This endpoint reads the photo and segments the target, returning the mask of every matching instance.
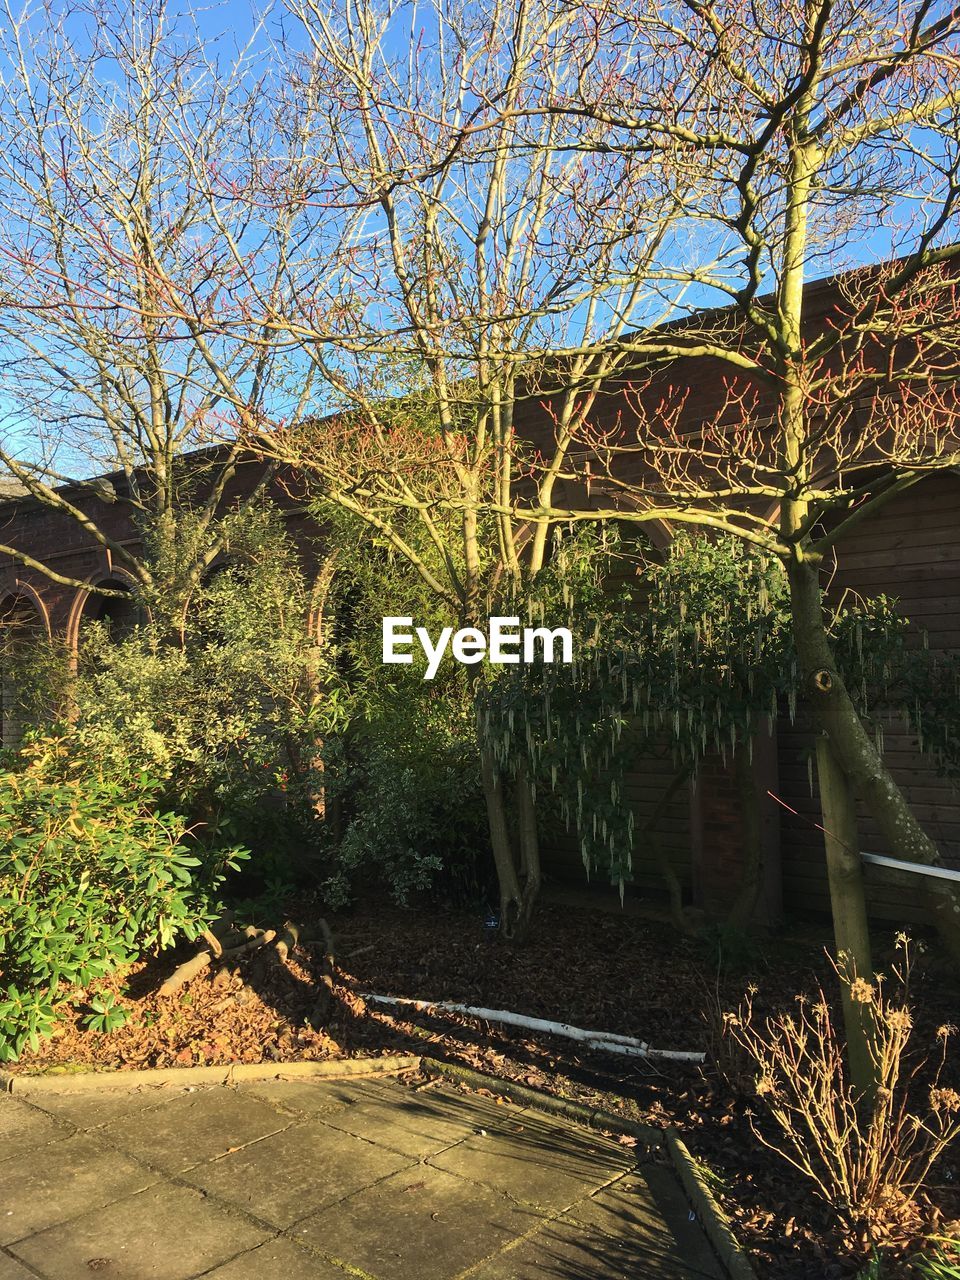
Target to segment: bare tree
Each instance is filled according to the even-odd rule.
[[[702,312],[630,339],[639,364],[650,362],[635,386],[628,430],[597,430],[593,467],[604,475],[607,500],[736,533],[780,555],[790,578],[795,643],[805,687],[821,736],[818,759],[837,941],[864,973],[871,964],[853,810],[854,793],[864,799],[893,853],[923,863],[939,863],[938,851],[908,807],[838,673],[824,622],[822,567],[843,535],[923,477],[960,461],[957,385],[960,345],[957,287],[960,154],[960,9],[923,0],[893,4],[799,0],[638,2],[593,8],[571,35],[569,54],[582,69],[575,92],[544,107],[572,119],[571,140],[579,139],[584,117],[610,129],[603,148],[654,158],[697,177],[678,190],[678,225],[694,230],[682,259],[662,251],[648,276],[680,309],[690,297]],[[960,906],[942,881],[925,879],[934,916],[954,955],[960,955]],[[888,265],[847,275],[829,292],[808,287],[809,276],[848,267],[877,256]],[[701,388],[712,381],[717,393],[709,411],[685,404],[681,386]]]
[[[289,6],[299,24],[284,50],[297,82],[298,125],[289,127],[314,165],[302,212],[300,241],[313,255],[291,260],[284,333],[301,347],[330,396],[331,416],[294,430],[261,432],[257,444],[267,455],[296,465],[323,499],[349,511],[410,564],[462,625],[473,625],[527,592],[548,558],[556,492],[603,388],[631,356],[622,339],[638,324],[667,316],[645,273],[668,235],[676,197],[673,167],[623,154],[599,165],[592,148],[607,129],[588,121],[572,146],[567,118],[527,109],[575,88],[565,35],[577,12],[539,0],[519,5],[415,4],[354,0],[335,6],[297,0]],[[529,784],[520,779],[520,851],[512,849],[501,774],[480,732],[484,789],[501,890],[502,921],[508,933],[527,918],[540,882]],[[550,394],[551,427],[539,455],[517,418]]]
[[[269,337],[268,318],[283,282],[282,256],[291,225],[289,206],[256,203],[248,193],[264,189],[269,150],[278,128],[266,71],[257,61],[258,32],[233,52],[180,17],[175,24],[162,0],[127,3],[94,6],[30,4],[19,13],[5,7],[0,38],[0,354],[0,461],[39,502],[59,513],[105,551],[174,622],[204,570],[221,550],[220,519],[235,502],[230,487],[241,459],[238,435],[265,415],[295,415],[310,380],[294,373]],[[18,545],[3,550],[59,582],[71,581]],[[271,471],[261,466],[243,501],[258,501]],[[90,488],[65,482],[102,478]],[[284,152],[295,163],[295,145]]]
[[[299,67],[300,128],[308,155],[327,159],[306,200],[316,210],[339,210],[338,236],[322,269],[301,270],[294,310],[283,319],[346,414],[298,439],[274,437],[268,448],[305,466],[326,493],[406,554],[400,520],[418,519],[437,545],[441,570],[417,566],[471,620],[507,581],[528,584],[541,569],[554,522],[610,518],[692,524],[733,533],[781,556],[790,577],[797,651],[822,737],[819,757],[839,943],[864,971],[871,967],[857,851],[850,848],[854,792],[867,802],[895,854],[933,864],[940,858],[894,782],[836,670],[823,621],[820,566],[840,537],[923,476],[960,460],[954,384],[957,374],[956,233],[960,136],[960,13],[927,0],[895,4],[797,0],[765,3],[638,0],[594,6],[425,6],[346,0],[336,9],[296,0],[290,6],[307,38]],[[808,279],[881,257],[889,266],[848,276],[824,315]],[[960,910],[947,887],[927,881],[938,927],[960,955]],[[416,406],[423,449],[400,445],[395,418]],[[720,393],[706,412],[673,388],[713,381]],[[532,449],[518,440],[519,418],[541,404]],[[455,548],[436,523],[439,511],[460,522]],[[628,395],[611,423],[607,393],[618,387]],[[505,905],[517,901],[518,886],[502,867]],[[487,517],[497,530],[492,554],[478,532]]]

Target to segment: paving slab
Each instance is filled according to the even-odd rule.
[[[0,1162],[0,1244],[8,1244],[89,1210],[101,1207],[155,1183],[158,1176],[133,1160],[106,1147],[92,1135],[76,1134],[34,1150],[27,1138],[22,1154]]]
[[[497,1122],[495,1106],[472,1106],[462,1095],[420,1094],[407,1090],[402,1093],[384,1094],[341,1108],[323,1118],[329,1125],[417,1159],[437,1153],[476,1134],[486,1125]]]
[[[57,1093],[44,1092],[42,1099],[38,1097],[34,1105],[85,1132],[111,1123],[122,1117],[159,1106],[185,1092],[182,1088],[166,1085],[159,1086],[101,1091],[95,1089]]]
[[[621,1146],[592,1132],[549,1120],[530,1110],[518,1112],[508,1107],[495,1126],[472,1135],[460,1143],[428,1158],[431,1165],[494,1189],[518,1201],[544,1211],[558,1212],[607,1184],[635,1163],[634,1156]]]
[[[184,1175],[186,1180],[222,1200],[282,1229],[315,1211],[410,1164],[410,1159],[332,1128],[320,1121],[309,1120],[215,1161],[194,1168]]]
[[[58,1123],[51,1115],[7,1094],[0,1094],[0,1160],[16,1152],[18,1145],[26,1141],[36,1145],[68,1136],[71,1131],[69,1127]]]
[[[636,1252],[627,1240],[610,1238],[597,1233],[572,1230],[568,1222],[549,1222],[542,1230],[510,1247],[470,1272],[468,1280],[584,1280],[588,1277],[601,1277],[606,1280],[645,1280],[669,1276],[673,1280],[677,1273],[650,1269],[649,1258]],[[685,1272],[682,1280],[692,1280]]]
[[[565,1216],[578,1229],[626,1241],[637,1259],[642,1260],[645,1272],[660,1277],[681,1280],[719,1280],[723,1273],[699,1223],[691,1214],[688,1203],[673,1168],[653,1163],[627,1175],[573,1207]]]
[[[713,1257],[697,1223],[689,1222],[685,1230],[680,1226],[682,1219],[671,1218],[670,1225],[645,1202],[640,1210],[624,1188],[617,1203],[631,1212],[624,1221],[610,1221],[611,1231],[603,1231],[565,1213],[545,1223],[542,1227],[469,1272],[469,1280],[583,1280],[589,1276],[612,1280],[721,1280],[725,1274]],[[642,1196],[645,1187],[633,1179],[630,1190],[634,1197]]]
[[[101,1130],[104,1138],[147,1164],[171,1173],[178,1173],[278,1132],[292,1123],[291,1119],[257,1098],[240,1096],[228,1087],[217,1087],[211,1090],[180,1095],[154,1108],[122,1116]]]
[[[207,1273],[203,1280],[349,1280],[344,1271],[284,1237],[280,1236],[239,1256]],[[0,1271],[0,1280],[4,1279]]]
[[[16,1260],[4,1252],[0,1250],[0,1280],[36,1280],[36,1272],[29,1271]]]
[[[302,1081],[274,1079],[267,1081],[243,1083],[237,1087],[240,1094],[257,1098],[268,1102],[284,1113],[310,1117],[328,1114],[342,1108],[370,1100],[371,1096],[381,1096],[375,1081],[364,1081],[362,1085],[348,1082]]]
[[[11,1247],[12,1252],[49,1280],[89,1280],[92,1274],[107,1280],[187,1280],[269,1238],[270,1232],[248,1223],[209,1202],[202,1194],[190,1188],[166,1184],[113,1203],[108,1211],[96,1210],[49,1229]]]
[[[540,1220],[539,1215],[486,1188],[420,1164],[350,1196],[298,1225],[298,1236],[349,1269],[384,1280],[406,1280],[414,1276],[448,1280],[497,1251],[509,1240],[532,1229]]]

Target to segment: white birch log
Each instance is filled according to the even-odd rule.
[[[440,1010],[566,1038],[582,1043],[589,1048],[608,1052],[653,1059],[702,1063],[705,1059],[704,1053],[653,1049],[644,1041],[617,1034],[578,1028],[568,1024],[505,1011],[464,1005],[452,1002],[430,1001],[360,992],[362,998],[373,1003],[414,1008],[420,1011]]]

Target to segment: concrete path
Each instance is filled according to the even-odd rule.
[[[0,1095],[0,1280],[194,1280],[468,1280],[639,1280],[718,1280],[722,1275],[669,1166],[638,1160],[634,1151],[565,1121],[442,1086],[416,1092],[395,1079],[342,1082],[280,1082],[188,1090],[183,1087],[37,1096],[36,1101]]]

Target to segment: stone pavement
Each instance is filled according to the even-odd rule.
[[[720,1280],[720,1270],[669,1166],[565,1121],[442,1085],[417,1092],[395,1079],[266,1082],[192,1089],[173,1087],[0,1097],[0,1280],[194,1280],[460,1280],[639,1280]]]

